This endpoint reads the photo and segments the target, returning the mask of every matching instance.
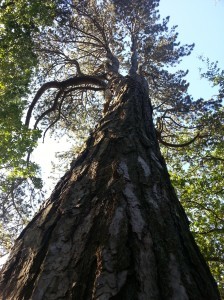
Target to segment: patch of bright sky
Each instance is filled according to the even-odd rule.
[[[223,33],[224,23],[224,0],[160,0],[160,6],[159,8],[161,17],[170,16],[170,25],[178,25],[177,31],[179,34],[179,41],[184,44],[190,44],[195,43],[195,47],[194,50],[190,56],[183,58],[182,62],[179,66],[180,69],[189,70],[189,74],[187,75],[187,79],[190,83],[189,92],[196,100],[201,97],[207,99],[216,93],[216,89],[212,88],[209,84],[207,80],[200,78],[199,68],[205,68],[206,66],[197,58],[202,55],[206,58],[208,57],[211,61],[219,61],[219,65],[222,70],[224,67],[224,37]]]

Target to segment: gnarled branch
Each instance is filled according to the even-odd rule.
[[[175,144],[167,142],[162,139],[161,132],[157,130],[156,132],[157,136],[158,139],[161,144],[165,146],[170,147],[176,148],[185,147],[193,143],[196,139],[200,137],[200,136],[199,132],[194,138],[189,141],[182,144]]]
[[[59,90],[59,91],[56,96],[55,98],[52,106],[41,114],[36,121],[34,127],[34,129],[36,129],[38,124],[44,117],[44,116],[48,115],[51,111],[52,112],[56,109],[58,102],[58,101],[61,96],[63,92],[64,91]]]
[[[47,115],[52,112],[56,110],[58,103],[59,100],[62,95],[64,95],[63,96],[62,100],[60,104],[61,106],[67,94],[73,91],[78,90],[89,90],[100,91],[105,89],[103,88],[98,88],[90,86],[86,86],[82,87],[75,87],[65,91],[61,90],[60,89],[54,99],[53,105],[48,109],[41,114],[36,121],[34,127],[34,129],[36,129],[39,122]]]
[[[60,82],[58,81],[51,81],[44,84],[41,87],[37,92],[32,102],[29,107],[28,111],[27,112],[25,123],[26,126],[29,127],[29,125],[32,113],[35,106],[38,101],[43,94],[48,90],[54,88],[54,89],[58,89],[62,91],[69,87],[83,85],[87,84],[92,85],[90,84],[95,85],[100,87],[104,90],[106,88],[106,84],[103,80],[93,76],[89,76],[85,75],[86,76],[76,77],[72,77],[66,80]]]

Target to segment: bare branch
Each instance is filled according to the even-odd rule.
[[[205,256],[206,261],[211,262],[215,262],[224,263],[224,259],[223,259],[220,257],[207,257]]]
[[[200,136],[199,132],[194,138],[189,141],[182,144],[175,144],[167,142],[162,139],[161,132],[160,133],[157,129],[156,134],[157,132],[157,137],[160,143],[165,146],[170,147],[176,148],[185,147],[193,143],[196,139],[200,137]]]
[[[224,163],[224,159],[220,157],[216,157],[211,155],[207,156],[206,155],[204,159],[211,160],[219,161],[223,161]]]
[[[187,200],[188,203],[193,203],[191,204],[195,205],[199,207],[197,208],[201,210],[202,209],[207,211],[213,214],[217,220],[221,221],[222,223],[224,220],[224,219],[220,217],[217,214],[214,210],[206,206],[201,203],[196,202],[198,201],[191,200]]]
[[[44,144],[45,137],[48,130],[55,124],[60,120],[61,116],[61,109],[65,96],[65,92],[64,94],[58,108],[58,115],[56,119],[50,124],[44,132],[43,137],[43,142]]]
[[[59,90],[59,91],[56,96],[53,103],[52,107],[51,107],[42,113],[38,118],[35,123],[34,128],[35,129],[36,129],[38,124],[44,117],[45,116],[49,114],[49,113],[54,111],[56,109],[58,102],[58,101],[61,96],[63,92],[64,91]]]
[[[85,84],[95,85],[101,87],[103,90],[106,86],[106,83],[102,80],[94,76],[82,76],[80,77],[72,77],[66,80],[60,82],[58,81],[54,81],[48,82],[42,85],[42,86],[37,92],[32,102],[29,107],[26,118],[25,123],[26,126],[29,127],[29,125],[33,109],[40,98],[47,90],[54,88],[54,89],[58,89],[63,91],[67,88],[71,86],[77,86]]]
[[[202,125],[194,126],[185,126],[178,123],[171,117],[166,116],[163,118],[168,119],[170,119],[176,126],[188,129],[197,129],[202,127]]]
[[[205,231],[198,231],[192,232],[195,234],[206,235],[211,233],[222,234],[224,233],[224,228],[211,228],[213,229],[209,229]]]

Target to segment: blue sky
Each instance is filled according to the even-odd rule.
[[[224,0],[160,0],[160,6],[159,8],[161,17],[170,16],[170,26],[174,25],[178,25],[177,31],[179,34],[179,41],[183,43],[189,43],[187,44],[195,43],[195,48],[191,55],[183,59],[180,68],[189,70],[189,74],[187,78],[190,83],[189,92],[196,98],[208,98],[214,94],[215,94],[215,90],[210,87],[208,81],[200,79],[199,68],[204,66],[197,57],[201,55],[210,58],[211,61],[219,61],[220,68],[224,69]]]

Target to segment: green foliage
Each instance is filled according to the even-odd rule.
[[[223,255],[224,251],[223,244],[224,246],[224,205],[223,201],[224,197],[224,170],[223,166],[224,158],[223,154],[224,142],[223,134],[224,130],[224,112],[223,107],[212,108],[210,111],[206,110],[199,120],[203,126],[201,129],[201,138],[196,141],[190,146],[174,150],[170,149],[163,149],[165,157],[168,163],[169,168],[172,181],[176,189],[182,204],[186,211],[190,221],[190,226],[195,238],[219,285],[221,293],[224,294],[224,275],[223,271],[224,257]]]
[[[222,100],[224,99],[224,70],[221,70],[218,66],[218,62],[212,62],[208,59],[206,59],[202,57],[199,58],[207,65],[207,71],[201,74],[201,77],[204,78],[208,79],[212,84],[213,86],[217,86],[219,89],[218,98]]]
[[[0,129],[1,141],[0,150],[6,155],[0,159],[3,166],[11,161],[16,161],[25,154],[28,150],[33,148],[38,136],[37,132],[33,132],[24,127],[21,120],[26,103],[24,97],[29,93],[29,85],[33,71],[37,63],[37,57],[35,53],[34,45],[32,36],[38,32],[41,25],[47,24],[53,20],[54,5],[52,1],[47,1],[43,4],[39,1],[6,1],[1,4],[0,15],[0,71],[1,75],[0,84],[1,89],[0,96]],[[12,144],[15,147],[12,149]]]
[[[23,1],[19,0],[13,1],[5,0],[0,7],[0,37],[1,41],[0,46],[0,60],[1,80],[0,84],[1,88],[1,97],[4,97],[8,101],[16,98],[16,96],[22,97],[28,90],[28,85],[33,71],[33,67],[37,65],[37,57],[34,50],[33,36],[39,32],[41,26],[52,23],[55,11],[54,7],[55,7],[54,1],[44,1],[44,4],[39,1]]]
[[[20,229],[24,219],[30,215],[27,202],[21,202],[21,189],[32,185],[32,189],[41,187],[40,180],[37,173],[38,169],[36,165],[30,162],[27,158],[36,146],[38,138],[40,137],[40,131],[28,129],[22,122],[23,113],[27,103],[25,100],[29,92],[29,85],[37,65],[38,61],[33,40],[34,35],[38,35],[41,27],[52,23],[55,12],[55,1],[46,1],[42,4],[41,1],[6,1],[1,2],[0,9],[0,110],[0,149],[1,155],[0,160],[1,170],[0,168],[1,176],[0,187],[1,195],[0,214],[2,223],[1,228],[2,244],[6,245],[0,249],[3,254],[8,248],[10,240],[11,242],[18,233],[18,230],[13,230],[9,227]],[[20,205],[16,205],[15,195],[20,201]]]

